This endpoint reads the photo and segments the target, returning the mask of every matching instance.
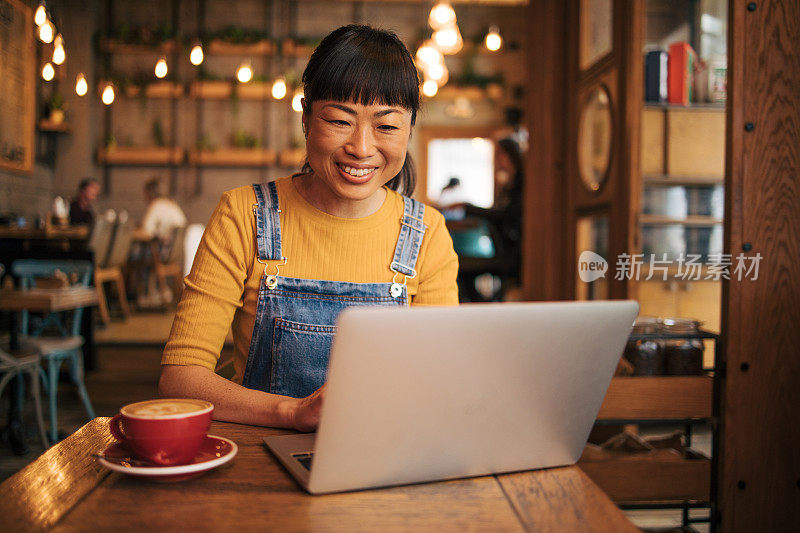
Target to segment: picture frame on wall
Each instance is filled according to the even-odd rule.
[[[0,171],[8,171],[21,174],[29,174],[33,172],[35,123],[35,51],[33,9],[20,0],[0,0],[0,83],[0,166]]]
[[[613,0],[580,0],[580,31],[579,64],[581,70],[587,69],[612,52],[613,48]]]

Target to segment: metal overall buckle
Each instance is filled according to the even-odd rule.
[[[282,263],[275,264],[275,274],[269,274],[268,271],[270,265],[266,262],[261,260],[257,257],[258,262],[264,265],[264,283],[267,289],[271,290],[277,287],[277,278],[279,274],[279,267],[283,266],[287,264],[287,258],[282,256]]]
[[[415,278],[417,274],[416,270],[412,268],[412,275],[403,274],[394,268],[394,261],[390,266],[390,270],[395,273],[393,277],[391,286],[390,287],[390,295],[394,298],[398,298],[402,293],[402,288],[406,286],[407,280]],[[401,284],[397,282],[397,276],[401,274],[405,275]]]

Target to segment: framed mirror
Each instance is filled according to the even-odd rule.
[[[599,85],[590,92],[589,96],[583,103],[580,113],[580,119],[578,135],[578,158],[579,172],[581,180],[588,190],[598,192],[607,179],[611,156],[613,132],[613,118],[611,106],[611,99],[605,86]]]

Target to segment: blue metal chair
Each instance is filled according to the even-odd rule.
[[[84,339],[79,333],[83,314],[83,308],[78,308],[70,312],[50,313],[31,328],[31,324],[35,322],[27,311],[22,311],[21,326],[21,342],[23,346],[31,347],[38,351],[42,362],[46,362],[46,387],[49,400],[51,442],[58,441],[57,425],[57,395],[60,370],[63,361],[69,361],[69,372],[90,419],[96,416],[85,387],[82,350]],[[68,277],[77,277],[75,283],[82,286],[89,286],[92,275],[92,265],[90,261],[74,260],[42,260],[27,259],[15,261],[12,266],[12,272],[19,280],[20,288],[24,290],[36,288],[37,278],[51,278],[60,271]],[[45,335],[50,331],[56,331],[58,335]]]

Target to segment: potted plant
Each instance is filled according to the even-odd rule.
[[[57,124],[63,123],[65,119],[66,104],[63,97],[60,92],[56,91],[50,97],[47,101],[46,104],[48,112],[48,118],[52,123]]]

